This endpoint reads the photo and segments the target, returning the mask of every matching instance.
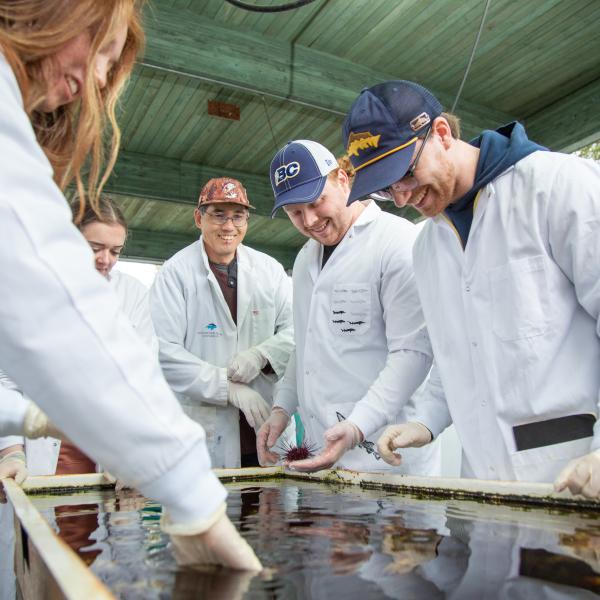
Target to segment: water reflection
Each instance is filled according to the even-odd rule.
[[[229,485],[228,513],[270,571],[256,578],[212,567],[202,571],[177,570],[166,538],[160,531],[158,521],[161,508],[127,491],[97,495],[96,502],[83,506],[81,495],[71,501],[79,506],[48,507],[45,513],[63,537],[65,517],[71,526],[81,518],[79,533],[86,529],[86,544],[80,534],[74,547],[84,557],[91,558],[91,569],[121,598],[209,598],[213,599],[260,598],[404,598],[492,599],[501,598],[594,598],[600,591],[600,521],[592,514],[479,504],[474,502],[425,500],[347,487],[331,487],[316,483],[288,481]],[[54,498],[55,505],[65,500]]]

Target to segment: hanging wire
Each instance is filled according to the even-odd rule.
[[[450,112],[454,113],[456,107],[461,94],[472,64],[475,54],[480,38],[484,25],[490,4],[491,4],[491,0],[486,0],[484,11],[482,16],[479,28],[465,72]]]
[[[282,5],[270,6],[258,6],[244,3],[238,0],[224,0],[228,3],[244,10],[255,12],[268,13],[281,12],[296,9],[314,2],[316,0],[299,0]]]
[[[275,153],[277,153],[279,149],[274,133],[269,116],[267,106],[266,100],[264,95],[261,95],[261,100],[262,98],[266,118],[271,134],[274,146]]]

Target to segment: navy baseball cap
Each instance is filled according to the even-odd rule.
[[[295,140],[286,144],[274,157],[270,166],[270,179],[275,198],[275,202],[271,216],[281,207],[288,204],[310,203],[319,197],[325,185],[328,173],[339,167],[337,161],[329,150],[317,142],[306,140]]]
[[[343,124],[343,138],[345,149],[356,172],[348,203],[358,200],[387,187],[399,180],[405,175],[409,167],[417,140],[443,111],[442,105],[429,90],[413,82],[402,80],[394,80],[363,89],[353,104]]]

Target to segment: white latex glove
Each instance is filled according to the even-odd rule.
[[[226,515],[226,507],[224,503],[212,517],[195,524],[180,525],[169,523],[168,515],[163,515],[162,526],[163,530],[171,536],[176,559],[179,565],[186,566],[219,565],[234,569],[252,571],[262,571],[262,565],[251,547],[240,535]]]
[[[270,450],[276,443],[278,439],[288,425],[290,420],[290,416],[285,410],[280,407],[274,407],[269,417],[261,427],[257,434],[257,453],[260,466],[266,466],[276,464],[280,458],[279,454]]]
[[[230,381],[242,383],[249,383],[255,379],[266,365],[268,360],[259,350],[253,347],[237,354],[232,360],[227,371],[227,376]]]
[[[15,450],[0,458],[0,479],[9,478],[14,479],[16,483],[21,485],[28,475],[25,453],[21,450]]]
[[[352,422],[346,420],[336,424],[324,432],[325,448],[316,456],[302,460],[288,463],[287,467],[291,469],[306,472],[312,472],[330,468],[339,460],[346,451],[350,450],[360,443],[363,437],[362,433],[358,427]]]
[[[23,435],[31,439],[35,439],[41,437],[49,437],[58,438],[64,440],[69,440],[48,418],[33,402],[29,401],[29,405],[26,411],[23,426]]]
[[[568,464],[557,477],[554,483],[554,488],[558,492],[568,488],[572,494],[582,494],[589,498],[596,498],[600,497],[600,450],[595,451],[571,461]]]
[[[243,412],[250,426],[257,429],[266,421],[270,413],[270,407],[260,394],[245,384],[229,382],[229,402]]]
[[[401,455],[393,452],[398,448],[415,447],[421,447],[431,442],[433,437],[431,431],[424,425],[418,422],[406,422],[408,423],[398,424],[387,427],[377,442],[378,451],[381,457],[390,465],[397,466],[402,462]]]

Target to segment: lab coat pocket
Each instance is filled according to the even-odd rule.
[[[492,325],[495,334],[503,341],[513,341],[543,335],[548,329],[550,317],[549,297],[547,277],[544,257],[540,255],[512,261],[490,270],[489,275],[492,300]]]
[[[329,321],[330,327],[334,334],[341,336],[354,336],[366,333],[370,329],[371,313],[371,283],[339,283],[334,286],[331,293]]]
[[[546,482],[553,482],[564,467],[573,459],[584,455],[590,452],[592,437],[555,444],[547,446],[514,452],[511,456],[511,460],[516,480],[521,481]]]

